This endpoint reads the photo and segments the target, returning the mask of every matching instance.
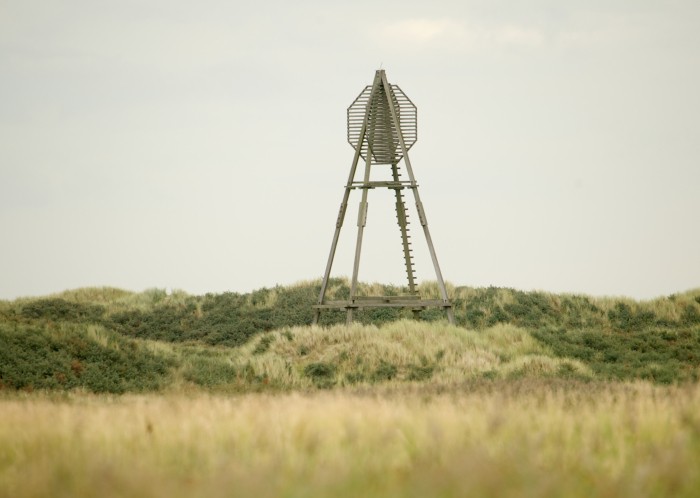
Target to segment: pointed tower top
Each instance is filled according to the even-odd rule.
[[[360,153],[363,159],[367,159],[367,150],[371,151],[371,164],[396,164],[403,158],[403,152],[399,142],[402,137],[404,142],[407,152],[417,140],[417,108],[399,87],[388,83],[384,69],[377,69],[375,75],[375,82],[371,85],[367,85],[350,106],[347,111],[347,131],[348,141],[354,149],[361,148]]]

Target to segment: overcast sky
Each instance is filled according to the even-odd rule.
[[[381,65],[418,107],[418,140],[410,153],[444,277],[453,284],[651,298],[700,286],[700,1],[529,1],[268,1],[264,2],[155,0],[0,0],[0,300],[87,286],[115,286],[137,291],[152,287],[183,289],[191,293],[244,291],[322,277],[353,150],[346,141],[346,109]],[[360,280],[403,283],[400,237],[389,191],[371,190]],[[332,275],[351,274],[359,193],[351,201]],[[435,278],[417,223],[413,225],[418,280]]]

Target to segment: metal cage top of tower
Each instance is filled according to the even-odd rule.
[[[407,151],[417,141],[417,108],[401,89],[398,85],[388,85],[388,95],[383,84],[376,87],[373,94],[373,86],[368,84],[347,109],[347,136],[349,144],[356,150],[360,146],[360,154],[366,161],[368,148],[371,152],[371,164],[397,164],[403,156],[399,141],[399,131],[402,135]],[[391,98],[399,123],[398,131],[390,114],[389,98]],[[367,117],[367,128],[364,136],[360,144],[360,135]]]

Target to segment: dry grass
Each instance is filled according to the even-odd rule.
[[[214,362],[227,364],[239,372],[248,372],[249,377],[264,379],[266,384],[291,389],[303,389],[318,385],[319,379],[308,375],[307,366],[315,364],[325,364],[333,372],[320,380],[326,387],[370,384],[378,382],[402,383],[408,381],[428,381],[432,384],[449,385],[483,377],[494,378],[573,376],[580,379],[593,377],[592,371],[581,362],[566,358],[556,358],[524,329],[502,324],[477,332],[439,322],[425,323],[407,319],[379,326],[355,324],[349,327],[342,325],[327,327],[293,327],[270,332],[239,348],[220,350],[216,354],[209,348],[200,348],[202,354],[207,354],[211,368],[217,368]],[[182,355],[186,363],[199,358],[190,346]]]
[[[523,381],[486,383],[441,394],[409,389],[376,391],[227,397],[202,395],[103,397],[74,394],[56,398],[17,395],[0,400],[0,496],[110,497],[255,496],[537,496],[696,496],[700,485],[700,387],[664,388],[643,384],[571,384]]]

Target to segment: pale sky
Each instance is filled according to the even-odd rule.
[[[445,279],[457,285],[514,287],[520,289],[651,298],[700,286],[700,1],[662,1],[318,1],[46,0],[0,0],[0,300],[87,286],[113,286],[134,290],[163,286],[195,293],[249,290],[322,277],[353,150],[346,141],[346,109],[381,66],[418,107],[418,141],[409,152]],[[359,279],[400,284],[404,281],[401,247],[389,191],[372,190]],[[332,275],[351,275],[359,193],[353,194]],[[415,214],[413,228],[418,280],[435,279]]]

